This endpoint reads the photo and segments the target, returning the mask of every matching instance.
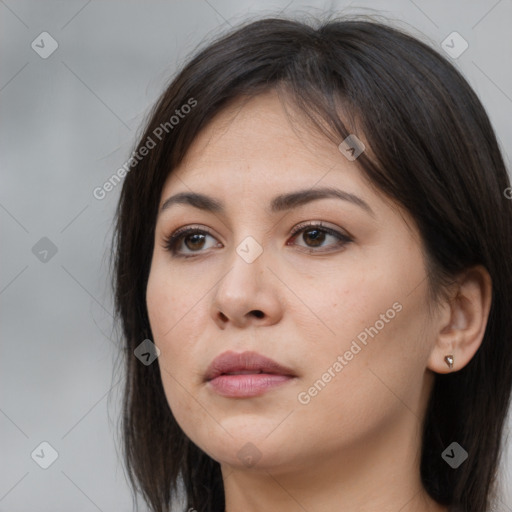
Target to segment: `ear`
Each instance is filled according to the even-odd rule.
[[[437,373],[448,373],[462,369],[472,358],[482,343],[487,324],[492,298],[492,280],[487,270],[481,264],[464,271],[455,281],[455,291],[441,308],[436,328],[437,336],[435,345],[432,350],[427,364],[428,368]],[[453,356],[453,368],[450,368],[445,360],[446,356]]]

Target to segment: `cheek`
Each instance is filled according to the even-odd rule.
[[[315,410],[314,416],[327,418],[332,412],[342,423],[362,420],[387,414],[386,410],[404,406],[401,400],[415,410],[421,390],[427,361],[435,337],[428,327],[426,309],[427,284],[420,254],[412,253],[407,256],[408,266],[404,265],[394,252],[394,258],[385,258],[373,264],[361,257],[361,264],[354,260],[349,271],[340,270],[320,289],[311,287],[308,294],[325,326],[320,340],[310,332],[304,340],[308,342],[311,361],[302,390],[306,393],[303,401],[311,400],[305,409]],[[307,324],[319,323],[312,315],[308,315],[301,332],[307,333]]]
[[[383,424],[392,422],[396,416],[409,410],[418,417],[421,413],[420,405],[426,365],[433,336],[429,334],[423,298],[426,291],[422,285],[413,293],[405,296],[399,293],[399,288],[382,286],[372,292],[360,290],[346,295],[346,302],[333,312],[331,322],[339,335],[333,347],[323,347],[329,351],[329,357],[321,356],[316,359],[322,363],[316,365],[315,373],[303,389],[312,399],[306,409],[310,408],[310,416],[330,422],[335,421],[339,426],[338,432],[343,431],[354,439]]]
[[[157,345],[162,351],[172,351],[176,346],[190,345],[200,332],[202,319],[200,313],[204,308],[205,293],[210,287],[205,279],[199,280],[184,275],[171,268],[165,261],[161,262],[156,259],[151,268],[146,293],[146,301],[151,329]],[[175,350],[177,356],[184,352]]]
[[[207,312],[205,308],[205,291],[212,287],[200,279],[184,279],[184,275],[170,269],[168,262],[155,260],[153,262],[147,284],[146,301],[153,341],[160,351],[160,355],[158,359],[164,390],[170,407],[177,419],[193,417],[195,411],[193,401],[190,394],[191,383],[200,378],[197,362],[202,360],[200,339],[203,332]],[[190,282],[197,284],[192,288]]]
[[[311,442],[311,451],[335,449],[341,444],[351,445],[366,442],[381,435],[401,418],[414,423],[421,417],[421,399],[424,382],[425,360],[419,337],[420,327],[418,313],[414,303],[408,302],[403,304],[403,308],[379,330],[380,322],[375,329],[375,320],[367,323],[364,318],[352,319],[351,327],[357,323],[364,325],[363,329],[356,328],[354,336],[341,336],[335,348],[324,346],[322,352],[317,349],[308,374],[301,387],[301,405],[296,406],[294,415],[295,427],[301,429]],[[386,309],[376,307],[375,311],[385,313]],[[356,338],[361,332],[368,336]],[[359,340],[366,339],[366,345]]]

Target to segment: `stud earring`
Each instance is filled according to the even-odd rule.
[[[446,355],[444,359],[446,363],[449,367],[451,370],[453,367],[454,359],[453,355]]]

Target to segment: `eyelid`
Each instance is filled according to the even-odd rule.
[[[206,234],[216,239],[216,237],[208,227],[202,225],[197,224],[193,225],[189,225],[179,228],[168,236],[164,237],[164,249],[172,253],[173,257],[177,257],[188,258],[198,256],[203,254],[207,251],[194,251],[182,254],[176,248],[177,242],[189,235],[196,234]],[[338,242],[334,246],[343,246],[351,242],[355,241],[355,237],[344,230],[340,228],[332,228],[328,226],[322,221],[306,221],[295,226],[290,233],[290,238],[294,240],[300,232],[306,231],[309,228],[317,228],[321,231],[338,239]],[[316,253],[320,254],[330,252],[325,250],[316,250],[310,247],[297,246],[311,254]],[[287,242],[286,245],[295,245]]]
[[[338,227],[334,228],[327,225],[322,221],[316,221],[306,221],[297,225],[292,229],[290,237],[295,237],[296,234],[304,230],[309,227],[313,228],[317,228],[330,234],[334,236],[341,237],[347,239],[354,240],[355,238],[351,235],[344,229]]]
[[[212,231],[207,227],[202,225],[196,224],[181,227],[169,235],[164,237],[164,249],[173,252],[173,247],[180,237],[187,235],[198,233],[205,233],[215,238],[215,236]],[[178,253],[176,250],[176,255]]]

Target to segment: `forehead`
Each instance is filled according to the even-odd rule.
[[[222,110],[196,136],[182,161],[167,178],[162,195],[183,186],[219,187],[234,186],[242,182],[247,187],[261,188],[263,182],[267,184],[266,191],[271,194],[273,188],[294,184],[303,188],[317,183],[326,186],[349,184],[362,186],[363,176],[356,162],[349,162],[338,149],[337,145],[324,134],[302,113],[282,102],[274,90],[254,97],[238,99]]]

